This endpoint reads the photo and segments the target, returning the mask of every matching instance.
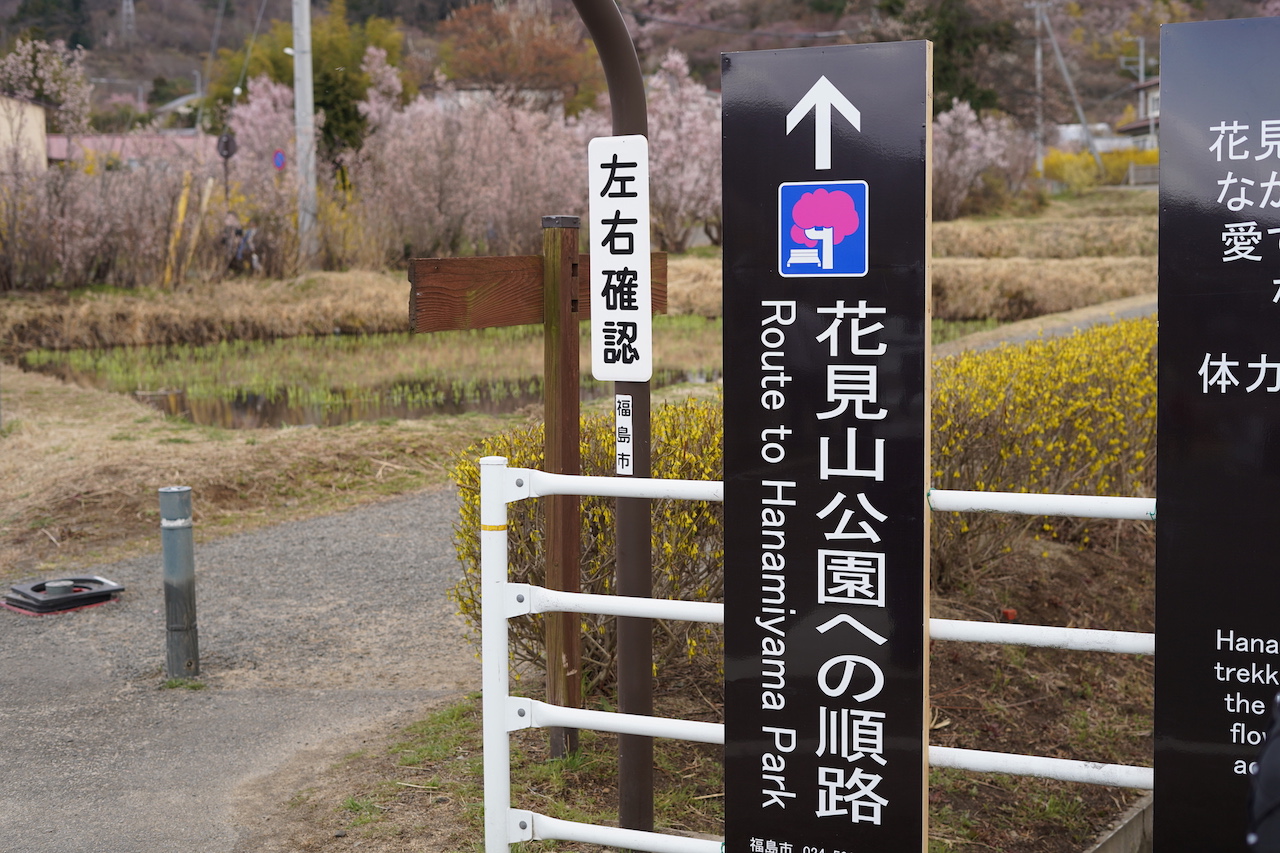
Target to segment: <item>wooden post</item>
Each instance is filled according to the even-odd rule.
[[[546,454],[547,471],[580,474],[578,320],[590,319],[590,299],[578,299],[578,280],[589,280],[590,255],[578,255],[578,217],[544,217],[544,255],[536,256],[412,259],[408,270],[411,287],[409,304],[410,328],[418,333],[544,323]],[[580,544],[579,498],[548,497],[546,586],[552,588],[578,592]],[[579,622],[575,615],[548,615],[546,632],[548,701],[578,707],[581,702]],[[653,314],[667,313],[667,256],[660,252],[651,254]],[[577,748],[577,730],[552,731],[552,755]],[[648,385],[643,383],[644,428],[643,442],[637,436],[636,447],[643,446],[648,474]],[[648,578],[649,532],[643,531],[644,577]],[[651,760],[643,757],[642,778],[652,778]],[[642,650],[644,679],[648,683],[650,654]],[[643,520],[648,523],[647,500]]]
[[[544,438],[546,470],[553,473],[581,474],[580,439],[578,293],[579,267],[578,250],[580,219],[575,216],[543,216],[544,394],[545,430]],[[546,586],[550,589],[572,592],[580,592],[580,497],[559,495],[546,498]],[[579,618],[575,613],[546,613],[544,624],[546,652],[546,701],[568,707],[581,707]],[[549,732],[551,757],[558,758],[578,750],[578,730],[552,726]]]
[[[186,272],[189,268],[201,236],[203,223],[209,207],[215,179],[208,177],[202,190],[197,213],[182,262],[178,265],[174,284],[175,288],[183,283]]]
[[[168,289],[174,284],[174,274],[178,258],[178,251],[183,225],[185,219],[192,182],[192,175],[190,171],[184,171],[181,191],[175,209],[173,223],[162,278],[162,287]]]

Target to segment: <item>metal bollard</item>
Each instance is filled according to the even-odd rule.
[[[159,488],[163,561],[163,576],[167,630],[166,639],[166,672],[168,678],[196,677],[200,671],[196,609],[191,497],[191,488],[184,486]]]

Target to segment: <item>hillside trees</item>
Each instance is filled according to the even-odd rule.
[[[1017,31],[1012,20],[1001,15],[996,3],[980,8],[969,0],[881,0],[878,9],[889,18],[877,33],[881,39],[924,38],[934,42],[934,93],[935,115],[944,112],[955,102],[964,102],[979,110],[1003,106],[1000,92],[986,71],[1014,50],[1017,43]]]
[[[315,108],[324,115],[323,127],[317,138],[319,156],[333,163],[345,149],[359,150],[368,127],[357,105],[365,97],[369,82],[360,65],[369,46],[383,50],[391,66],[398,66],[401,59],[404,34],[393,21],[371,16],[362,24],[348,23],[345,0],[331,0],[327,12],[317,14],[313,19],[312,38]],[[247,79],[263,76],[272,81],[292,87],[294,61],[283,49],[292,45],[292,28],[289,22],[274,21],[269,32],[256,40],[248,58]],[[245,62],[246,48],[236,51],[224,50],[219,53],[219,69],[210,87],[210,97],[225,110],[234,102],[233,91]]]
[[[520,104],[544,109],[562,100],[566,115],[576,115],[595,106],[596,97],[605,89],[603,72],[593,44],[585,39],[582,25],[574,19],[555,17],[539,4],[520,2],[502,6],[476,5],[458,9],[437,30],[441,39],[440,68],[446,78],[459,86],[489,90],[509,104]]]
[[[62,41],[74,47],[93,48],[90,12],[87,0],[21,0],[9,24],[26,33],[27,39]]]

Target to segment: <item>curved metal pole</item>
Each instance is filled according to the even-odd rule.
[[[613,0],[572,0],[594,43],[604,70],[612,107],[612,129],[614,135],[647,135],[647,107],[643,77],[636,51],[621,12]]]
[[[643,77],[635,47],[615,0],[572,0],[596,46],[604,70],[611,103],[613,135],[647,135],[647,108]],[[617,594],[646,598],[652,596],[652,519],[649,499],[620,497],[617,504]],[[648,618],[620,617],[617,624],[618,698],[621,712],[648,716],[653,715],[652,678],[652,623]],[[642,735],[619,735],[619,822],[624,829],[650,831],[653,827],[653,740]],[[615,395],[631,395],[633,416],[632,467],[636,478],[648,478],[651,472],[650,391],[648,382],[615,382]]]

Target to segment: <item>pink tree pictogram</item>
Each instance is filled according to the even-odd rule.
[[[812,192],[804,193],[792,208],[791,215],[794,223],[790,232],[791,240],[811,248],[818,244],[818,238],[808,236],[805,232],[814,229],[831,229],[832,243],[837,244],[857,231],[860,221],[853,199],[848,193],[839,190],[832,192],[825,189],[818,189]]]

